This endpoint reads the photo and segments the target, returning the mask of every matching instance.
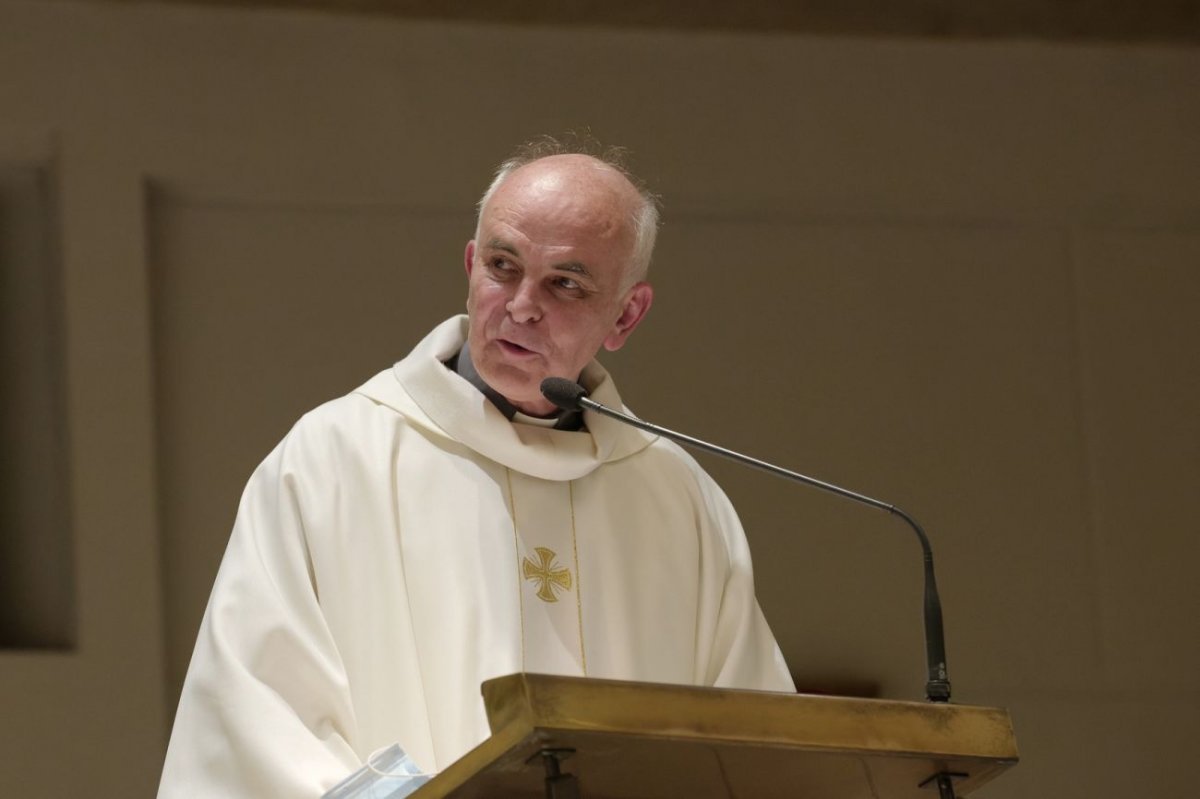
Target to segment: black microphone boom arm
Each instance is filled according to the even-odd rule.
[[[668,439],[765,471],[780,477],[802,483],[887,512],[901,518],[917,535],[923,553],[924,569],[924,618],[928,675],[925,697],[932,702],[948,702],[952,693],[947,670],[941,604],[937,591],[931,546],[923,529],[915,519],[894,505],[843,488],[642,420],[612,409],[589,398],[581,387],[564,379],[548,378],[542,385],[542,393],[558,406],[570,409],[587,409]]]

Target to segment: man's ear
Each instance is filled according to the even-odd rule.
[[[472,239],[467,242],[464,254],[464,263],[466,272],[469,278],[471,275],[474,261],[475,247],[475,241]]]
[[[653,288],[648,282],[639,282],[630,289],[624,303],[622,312],[614,324],[613,328],[603,341],[604,348],[609,351],[615,351],[621,348],[627,339],[645,316],[651,306],[653,299]]]

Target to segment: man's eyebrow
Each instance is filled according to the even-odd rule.
[[[571,261],[558,264],[555,264],[553,268],[558,271],[565,271],[589,278],[593,277],[591,272],[582,262],[576,261]]]
[[[487,247],[490,249],[497,249],[508,253],[515,256],[520,257],[520,254],[514,245],[494,237],[488,243]]]

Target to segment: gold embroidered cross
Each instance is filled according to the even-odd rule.
[[[541,563],[536,563],[527,556],[523,562],[523,575],[525,579],[540,582],[536,595],[545,602],[554,602],[559,601],[554,591],[555,587],[568,591],[571,589],[572,581],[569,570],[565,568],[554,569],[554,562],[556,555],[551,549],[536,546],[535,550]]]

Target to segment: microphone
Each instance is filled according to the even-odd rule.
[[[564,410],[590,410],[662,437],[816,488],[889,513],[902,519],[916,534],[922,549],[924,565],[924,620],[927,666],[926,699],[932,702],[950,702],[951,688],[946,661],[941,605],[936,586],[932,550],[925,532],[915,519],[894,505],[801,474],[642,420],[613,409],[591,399],[581,385],[565,378],[548,377],[540,385],[541,392],[546,399]]]
[[[580,384],[561,377],[547,377],[540,383],[540,390],[544,397],[562,410],[577,411],[582,411],[581,400],[588,397],[588,392]]]

